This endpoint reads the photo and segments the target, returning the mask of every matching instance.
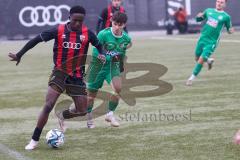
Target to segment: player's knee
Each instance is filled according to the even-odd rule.
[[[44,113],[49,114],[52,110],[54,106],[54,104],[49,102],[50,103],[46,103],[44,107]]]
[[[118,86],[114,86],[114,94],[120,94],[121,90],[121,86],[119,85],[120,86],[116,85]]]
[[[197,61],[198,63],[199,58],[197,55],[195,58],[196,63]]]
[[[202,64],[207,60],[204,60],[204,57],[200,57],[197,62],[200,64]]]

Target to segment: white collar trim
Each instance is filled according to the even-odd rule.
[[[122,38],[123,34],[123,31],[122,34],[119,36],[114,34],[112,30],[112,26],[111,28],[111,31],[114,37],[118,38]]]

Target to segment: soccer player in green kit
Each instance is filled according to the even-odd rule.
[[[118,127],[120,124],[116,119],[113,114],[117,107],[119,102],[121,89],[122,87],[122,83],[121,70],[123,70],[121,67],[120,62],[122,62],[126,54],[126,50],[132,46],[131,38],[129,36],[124,30],[127,22],[127,14],[119,12],[114,12],[112,19],[112,27],[107,28],[99,32],[98,39],[102,45],[104,54],[100,54],[96,48],[93,49],[93,54],[91,62],[89,67],[90,69],[87,79],[88,108],[87,119],[87,128],[95,128],[92,116],[92,110],[94,105],[94,101],[99,90],[103,85],[105,79],[109,85],[110,83],[114,92],[110,98],[108,106],[108,111],[105,117],[105,120],[110,123],[114,127]],[[74,105],[71,105],[70,108],[64,111],[58,116],[59,120],[60,128],[66,129],[64,123],[64,119],[69,119],[77,116],[71,115],[72,111],[74,113],[75,108]],[[68,114],[65,113],[68,112]]]
[[[196,60],[197,62],[194,69],[192,74],[189,78],[186,83],[186,85],[191,86],[194,80],[200,72],[203,66],[203,62],[207,62],[209,71],[212,67],[212,65],[214,61],[214,59],[210,57],[216,48],[217,44],[218,44],[223,27],[225,26],[229,34],[233,33],[234,32],[234,28],[232,26],[231,21],[231,17],[224,11],[225,5],[226,7],[227,0],[216,0],[216,8],[210,8],[206,9],[203,13],[201,12],[197,15],[196,19],[198,22],[206,20],[206,23],[203,28],[201,32],[201,35],[198,41],[195,51]]]
[[[95,47],[93,51],[93,56],[92,60],[90,64],[90,72],[88,78],[87,84],[88,96],[88,101],[87,128],[95,128],[92,118],[92,111],[95,97],[96,97],[98,91],[102,86],[105,79],[109,85],[110,83],[114,92],[110,98],[108,106],[108,112],[105,117],[105,120],[110,123],[112,127],[118,127],[119,123],[114,117],[113,113],[116,109],[119,102],[121,89],[122,85],[122,78],[120,72],[120,62],[126,54],[126,50],[132,46],[131,39],[128,34],[123,30],[126,25],[127,19],[127,14],[119,12],[114,12],[112,19],[112,27],[102,30],[97,36],[100,42],[103,46],[106,53],[106,60],[104,63],[98,58],[99,54]]]

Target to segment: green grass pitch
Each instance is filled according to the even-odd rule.
[[[87,129],[85,121],[67,121],[68,130],[65,134],[65,145],[59,149],[50,149],[45,143],[45,136],[48,130],[58,127],[57,119],[52,112],[42,134],[39,147],[35,151],[29,152],[24,150],[24,147],[30,139],[39,113],[43,105],[47,87],[47,82],[53,65],[52,60],[52,43],[41,43],[25,55],[17,68],[14,63],[9,61],[7,56],[8,52],[16,52],[24,45],[26,41],[0,42],[0,143],[12,151],[21,154],[23,158],[35,160],[71,160],[88,159],[93,160],[97,159],[108,160],[197,160],[237,160],[240,156],[240,147],[232,144],[232,137],[240,126],[240,71],[239,66],[240,32],[233,35],[224,34],[217,49],[214,54],[215,62],[212,70],[208,71],[206,65],[192,87],[185,86],[185,82],[190,75],[194,66],[194,50],[198,35],[171,36],[167,37],[157,35],[153,37],[148,35],[140,37],[133,37],[133,46],[128,53],[128,63],[155,63],[163,65],[169,70],[158,79],[172,84],[173,90],[166,94],[153,97],[137,98],[135,106],[129,106],[122,100],[115,114],[119,118],[127,113],[134,116],[139,112],[142,116],[156,114],[160,111],[167,115],[184,115],[188,116],[177,121],[172,119],[158,120],[131,119],[120,120],[121,126],[117,128],[112,128],[105,122],[103,116],[95,119],[96,128],[91,130]],[[20,159],[18,156],[12,156],[0,145],[0,160]],[[136,72],[126,75],[130,77],[139,76],[144,72]],[[59,100],[69,99],[64,94]],[[109,91],[109,87],[105,85],[104,90]],[[145,90],[147,86],[143,86],[138,89]],[[91,54],[91,48],[88,53]]]

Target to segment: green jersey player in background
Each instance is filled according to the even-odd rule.
[[[230,34],[234,32],[234,28],[232,26],[231,21],[231,17],[224,11],[225,5],[226,7],[227,0],[216,0],[216,8],[210,8],[206,9],[203,13],[201,12],[197,15],[196,19],[198,22],[206,20],[206,24],[204,25],[199,39],[195,50],[196,62],[197,62],[194,69],[192,74],[188,80],[187,79],[186,85],[191,86],[193,81],[200,72],[203,66],[204,61],[208,64],[208,69],[210,70],[214,61],[214,60],[211,56],[215,49],[218,44],[222,30],[225,25],[226,28],[228,33]]]
[[[126,50],[132,46],[131,38],[129,36],[124,30],[127,20],[127,14],[120,12],[114,12],[112,19],[112,27],[107,28],[99,32],[98,39],[102,45],[104,54],[100,54],[96,48],[93,49],[93,54],[91,62],[89,67],[90,69],[87,79],[88,108],[87,119],[87,128],[94,128],[95,126],[93,120],[92,112],[94,104],[95,99],[99,89],[103,86],[105,79],[109,85],[110,83],[114,92],[111,96],[108,105],[108,111],[105,117],[105,120],[110,123],[114,127],[118,127],[120,124],[115,118],[113,114],[117,107],[119,102],[122,85],[122,81],[121,72],[124,70],[120,64],[123,60],[126,54]],[[69,119],[77,116],[71,114],[75,108],[72,104],[70,108],[62,112],[61,116],[59,116],[60,128],[66,129],[66,126],[64,124],[64,119]]]

